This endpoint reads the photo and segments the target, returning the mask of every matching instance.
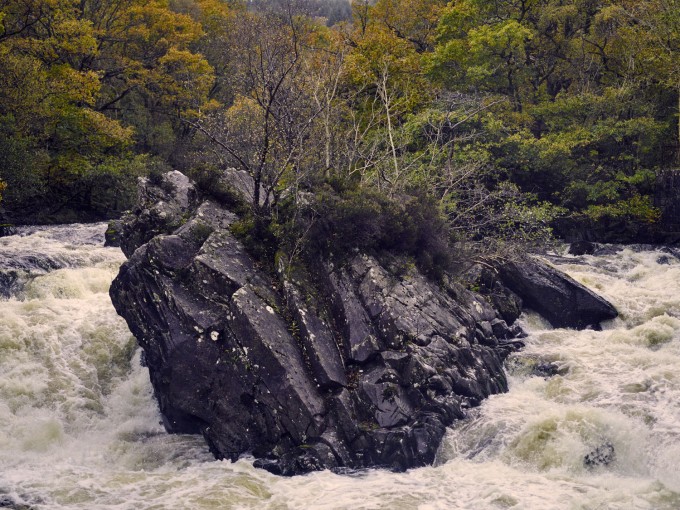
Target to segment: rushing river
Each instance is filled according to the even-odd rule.
[[[509,362],[511,392],[492,397],[447,433],[436,465],[399,474],[374,470],[344,476],[323,472],[295,478],[280,478],[252,467],[252,461],[214,461],[201,438],[164,434],[146,370],[141,366],[134,339],[109,302],[108,287],[124,258],[118,249],[103,247],[104,224],[23,230],[19,235],[0,239],[0,270],[12,298],[0,302],[0,507],[54,509],[325,509],[680,509],[680,260],[657,251],[624,250],[608,256],[564,259],[561,268],[611,301],[622,315],[599,331],[552,330],[538,316],[523,317],[529,335],[526,348]],[[586,467],[583,459],[599,447],[608,449],[612,463]],[[559,373],[552,377],[536,376],[535,363],[550,364]]]

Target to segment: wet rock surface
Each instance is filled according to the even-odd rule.
[[[577,256],[588,254],[594,254],[597,249],[597,244],[587,241],[577,241],[570,244],[568,251],[569,254]]]
[[[519,311],[497,312],[484,298],[453,282],[433,283],[414,269],[397,276],[373,257],[356,253],[339,267],[321,259],[312,267],[264,272],[229,229],[238,216],[212,198],[202,196],[187,178],[173,171],[155,182],[141,181],[139,206],[122,220],[120,242],[128,258],[111,288],[111,299],[142,347],[167,431],[181,433],[202,433],[216,457],[234,460],[246,452],[256,456],[256,465],[278,474],[291,475],[322,469],[344,470],[378,466],[401,470],[432,463],[446,427],[491,394],[508,390],[502,364],[505,357],[523,345],[515,339],[522,330],[512,323]]]
[[[37,507],[19,501],[9,495],[4,494],[0,494],[0,508],[4,509],[13,510],[33,510]]]
[[[596,330],[601,322],[617,317],[618,313],[610,303],[557,269],[536,258],[526,258],[519,262],[509,262],[498,266],[498,276],[503,285],[521,299],[524,307],[533,309],[544,317],[555,327],[583,329],[590,327]]]
[[[15,235],[18,233],[18,230],[14,225],[10,224],[0,224],[0,237]]]

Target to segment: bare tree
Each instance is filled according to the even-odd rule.
[[[210,148],[224,166],[235,166],[243,170],[252,178],[252,209],[258,215],[268,215],[281,196],[284,181],[289,187],[320,167],[313,154],[317,145],[309,143],[317,134],[319,123],[323,122],[323,112],[329,109],[337,84],[330,83],[331,91],[323,91],[318,74],[310,72],[309,55],[314,50],[309,43],[309,20],[297,17],[290,11],[286,13],[245,13],[233,36],[234,48],[229,49],[235,54],[234,99],[231,104],[203,113],[198,121],[186,120],[208,139]]]

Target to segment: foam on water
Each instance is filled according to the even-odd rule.
[[[345,475],[322,472],[294,478],[280,478],[252,467],[252,458],[236,462],[214,461],[200,437],[165,435],[146,371],[124,322],[114,312],[106,291],[123,258],[119,250],[101,247],[100,241],[105,225],[34,230],[0,240],[0,259],[14,255],[61,257],[61,269],[41,270],[29,278],[19,299],[0,301],[0,496],[41,509],[301,509],[535,509],[558,508],[581,509],[680,509],[680,263],[657,264],[659,253],[624,251],[612,256],[575,259],[562,268],[612,301],[622,314],[600,331],[553,330],[537,315],[522,318],[530,333],[526,347],[511,364],[510,393],[493,396],[448,432],[435,465],[398,474],[375,470]],[[607,443],[615,453],[609,465],[587,466],[583,458]],[[560,374],[549,378],[532,375],[528,360],[554,363]]]

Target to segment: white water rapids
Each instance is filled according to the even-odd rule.
[[[510,393],[494,396],[449,431],[440,451],[437,465],[397,474],[375,469],[347,476],[324,472],[284,479],[251,467],[252,460],[214,461],[200,437],[171,436],[164,433],[145,367],[141,367],[133,338],[110,304],[107,289],[124,258],[118,249],[102,247],[104,224],[29,230],[0,240],[0,260],[5,266],[25,255],[52,259],[53,263],[21,281],[17,296],[0,302],[0,507],[53,509],[356,509],[680,509],[680,261],[671,256],[661,265],[658,252],[624,250],[609,256],[574,258],[561,268],[611,301],[622,315],[599,331],[550,330],[536,315],[523,318],[529,334],[526,348],[510,361]],[[607,466],[585,467],[583,458],[603,443],[614,447],[615,459]],[[530,366],[537,360],[558,366],[559,374],[549,378],[533,375]]]

